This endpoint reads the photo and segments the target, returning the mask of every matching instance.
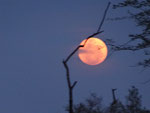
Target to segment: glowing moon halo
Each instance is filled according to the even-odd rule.
[[[79,50],[78,55],[81,61],[85,63],[85,64],[92,65],[97,65],[101,63],[106,59],[108,51],[107,48],[106,44],[101,40],[97,38],[91,37],[93,38],[88,39],[84,47],[80,47]],[[87,39],[83,40],[80,44],[81,45],[83,45],[86,40]]]

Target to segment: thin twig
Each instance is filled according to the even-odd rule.
[[[141,84],[145,84],[150,83],[150,79],[146,81]]]
[[[87,37],[83,45],[83,48],[87,42],[89,38],[93,37],[105,31],[101,31],[96,33],[95,33]]]
[[[74,56],[72,55],[76,53],[75,52],[81,47],[85,47],[83,45],[79,45],[67,58],[65,61],[65,62],[69,62],[67,61],[72,57],[70,56]]]
[[[66,62],[64,60],[63,62],[65,69],[66,67],[66,72],[68,85],[69,89],[71,86],[71,84],[69,74],[69,69]]]
[[[109,2],[106,8],[101,22],[97,31],[98,33],[100,31],[103,24],[105,20],[106,15],[108,11],[109,7],[111,3],[112,2]]]
[[[77,81],[75,81],[72,86],[71,88],[73,89],[77,83]]]

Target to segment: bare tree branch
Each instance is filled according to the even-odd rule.
[[[66,70],[67,81],[68,85],[69,93],[69,113],[73,113],[73,88],[76,84],[78,82],[74,82],[74,83],[72,86],[71,83],[69,72],[69,69],[67,65],[67,62],[63,61],[64,66]]]
[[[111,2],[109,2],[106,8],[101,22],[97,31],[98,32],[99,32],[103,24],[107,13],[110,6]]]
[[[141,31],[139,33],[129,34],[130,40],[129,38],[129,42],[133,42],[131,43],[123,44],[119,45],[115,43],[109,44],[107,45],[110,45],[112,51],[121,51],[125,50],[134,51],[145,51],[145,49],[148,50],[150,49],[150,37],[149,39],[150,33],[150,0],[123,0],[123,1],[118,3],[114,5],[113,4],[113,9],[122,8],[128,8],[127,11],[128,15],[120,18],[108,19],[111,20],[117,20],[130,19],[134,21],[136,25],[136,26],[141,28]],[[139,62],[137,66],[141,66],[145,68],[148,67],[150,67],[150,60],[144,58],[142,62]],[[144,55],[147,55],[147,53],[144,53]],[[134,10],[131,9],[133,8]]]
[[[69,71],[69,67],[68,67],[67,63],[72,56],[77,52],[80,47],[84,47],[89,38],[93,37],[103,32],[104,31],[100,31],[105,19],[108,9],[110,5],[110,2],[109,2],[103,16],[103,18],[100,25],[99,26],[99,27],[96,33],[94,33],[91,35],[87,37],[83,45],[80,45],[70,54],[69,55],[64,61],[63,59],[63,63],[66,70],[66,74],[68,87],[69,91],[69,113],[73,113],[73,89],[77,83],[77,81],[75,81],[72,85],[71,83]]]
[[[77,81],[75,81],[72,86],[71,88],[73,89],[77,83]]]

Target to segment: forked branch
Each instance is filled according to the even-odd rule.
[[[77,52],[79,48],[84,47],[89,38],[93,37],[103,32],[104,31],[100,31],[105,19],[108,9],[110,5],[110,2],[109,2],[105,11],[101,22],[96,33],[94,33],[86,38],[86,39],[83,45],[80,45],[70,54],[69,55],[64,61],[63,59],[63,63],[66,70],[66,74],[68,87],[69,91],[69,113],[73,113],[73,89],[77,83],[77,81],[75,81],[72,85],[71,83],[69,71],[69,67],[68,67],[67,63],[72,56]]]

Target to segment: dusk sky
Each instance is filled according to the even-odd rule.
[[[65,113],[65,108],[68,103],[68,92],[65,69],[62,62],[80,43],[83,40],[96,31],[99,25],[106,7],[109,0],[0,0],[0,113]],[[143,105],[149,108],[150,104],[148,99],[150,94],[150,83],[142,84],[142,83],[150,78],[149,74],[150,72],[149,68],[143,71],[143,67],[132,67],[139,61],[144,60],[142,51],[137,52],[125,51],[116,52],[110,56],[110,48],[108,45],[108,57],[104,62],[96,66],[92,66],[82,63],[78,57],[77,52],[68,63],[70,69],[71,79],[72,81],[79,81],[74,89],[74,103],[78,103],[84,100],[93,92],[102,97],[104,105],[109,105],[112,101],[112,96],[111,89],[116,88],[118,89],[116,93],[117,98],[124,102],[126,102],[124,98],[128,93],[128,89],[133,85],[139,89],[141,96],[142,94]],[[128,34],[139,32],[140,28],[136,27],[135,23],[131,20],[114,21],[106,20],[102,27],[103,33],[95,36],[103,40],[110,39],[115,40],[118,44],[128,40]],[[127,14],[125,9],[121,9],[113,10],[111,6],[107,14],[107,18],[110,18],[122,16],[126,16]],[[112,4],[116,3],[123,0],[111,0]]]

